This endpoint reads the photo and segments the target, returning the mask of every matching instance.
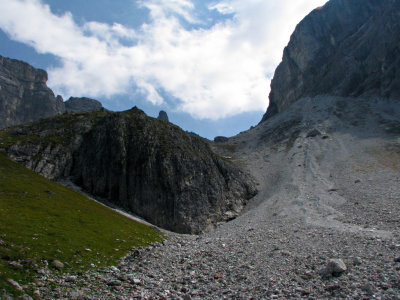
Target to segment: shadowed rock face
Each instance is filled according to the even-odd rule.
[[[3,128],[23,123],[29,122],[63,113],[64,111],[64,105],[61,97],[55,97],[54,93],[46,86],[47,78],[47,74],[44,70],[36,69],[26,63],[16,60],[5,58],[0,55],[0,128]]]
[[[15,160],[23,163],[35,171],[53,179],[63,179],[68,178],[91,194],[130,211],[161,227],[183,233],[199,233],[213,228],[216,224],[236,217],[246,204],[256,193],[255,186],[251,178],[236,166],[226,161],[212,152],[208,144],[200,138],[189,135],[173,124],[147,117],[141,110],[136,108],[122,113],[96,112],[85,114],[69,114],[10,129],[3,133],[3,141],[13,140],[11,144],[6,144],[5,151]]]
[[[374,96],[396,99],[400,97],[400,21],[400,2],[393,0],[331,0],[323,7],[314,10],[296,27],[288,46],[284,49],[283,59],[276,71],[271,84],[270,105],[262,120],[263,121],[276,114],[283,111],[294,102],[304,97],[313,97],[317,95],[332,95],[345,97]]]
[[[168,116],[166,112],[161,110],[159,113],[158,119],[161,120],[168,122],[169,122],[169,120]]]

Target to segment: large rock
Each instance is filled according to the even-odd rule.
[[[0,128],[3,128],[24,123],[29,122],[63,113],[64,109],[63,99],[59,96],[55,97],[54,93],[46,86],[47,78],[47,74],[44,70],[36,69],[26,63],[16,60],[7,58],[0,56]]]
[[[65,106],[65,110],[68,112],[77,113],[89,112],[96,111],[100,111],[104,109],[100,101],[84,97],[71,97],[66,101],[64,102]]]
[[[323,277],[338,276],[346,271],[347,271],[347,267],[345,263],[344,263],[342,259],[330,259],[325,267],[326,268],[321,269],[320,272],[320,273]]]
[[[128,111],[119,113],[103,112],[94,112],[86,114],[69,114],[10,129],[0,134],[4,149],[11,158],[22,163],[33,170],[51,179],[61,179],[70,178],[76,184],[91,194],[104,199],[110,203],[124,208],[161,227],[183,233],[199,233],[213,228],[217,223],[229,220],[238,215],[249,199],[255,195],[256,189],[252,179],[237,167],[212,152],[207,142],[200,138],[189,135],[176,126],[147,116],[140,109],[135,108]]]
[[[167,113],[165,111],[161,110],[159,113],[158,118],[159,120],[163,120],[164,121],[169,122],[169,119]]]
[[[360,0],[331,0],[324,6],[313,11],[297,26],[283,55],[283,59],[276,71],[271,84],[270,105],[262,121],[286,109],[294,102],[305,97],[313,97],[319,95],[332,95],[346,97],[379,97],[395,99],[400,98],[400,2],[395,0],[363,0],[361,4]]]

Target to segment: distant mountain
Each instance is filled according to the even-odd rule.
[[[274,115],[287,109],[291,104],[304,97],[313,97],[319,95],[329,95],[347,97],[380,97],[392,99],[400,99],[400,2],[393,0],[331,0],[324,6],[314,10],[298,25],[291,37],[289,44],[284,50],[283,59],[276,71],[271,84],[270,103],[268,110],[264,116],[263,121]]]
[[[256,193],[255,184],[250,176],[245,173],[237,166],[212,152],[207,142],[200,138],[188,134],[175,125],[146,116],[141,110],[135,108],[119,113],[107,112],[95,112],[83,114],[67,114],[16,127],[0,132],[1,146],[11,158],[50,179],[69,179],[92,195],[102,198],[109,203],[126,209],[161,227],[183,233],[198,233],[212,229],[217,223],[226,221],[236,217],[247,203]]]
[[[61,114],[65,112],[87,112],[104,109],[99,101],[87,98],[76,98],[72,97],[64,103],[61,96],[56,97],[51,89],[47,87],[46,83],[48,78],[46,71],[37,69],[22,61],[7,58],[0,56],[0,129],[33,121]]]
[[[55,97],[54,93],[46,86],[47,78],[47,74],[44,70],[36,69],[28,64],[17,60],[6,58],[0,56],[0,128],[3,128],[44,118],[60,114],[65,111],[63,101],[61,97]]]

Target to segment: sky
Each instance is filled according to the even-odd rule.
[[[71,96],[93,98],[102,102],[107,109],[121,111],[136,106],[155,118],[160,110],[166,110],[171,121],[185,130],[194,132],[212,140],[216,136],[232,136],[257,124],[268,107],[268,96],[272,77],[295,26],[312,10],[324,4],[325,0],[119,0],[0,0],[0,55],[25,61],[37,68],[45,69],[49,75],[48,86],[66,100]]]

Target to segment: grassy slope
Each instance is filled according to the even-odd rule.
[[[50,262],[56,259],[66,264],[62,271],[73,272],[87,270],[93,263],[98,267],[117,263],[119,258],[125,255],[132,246],[144,246],[163,238],[159,232],[149,227],[122,216],[71,190],[44,178],[9,160],[4,154],[0,153],[0,242],[0,287],[0,293],[3,288],[10,292],[14,292],[6,280],[10,278],[22,284],[26,284],[32,281],[36,275],[35,269],[42,268],[45,260]],[[8,264],[15,261],[26,265],[21,269],[13,267]],[[35,261],[39,267],[34,267]]]

